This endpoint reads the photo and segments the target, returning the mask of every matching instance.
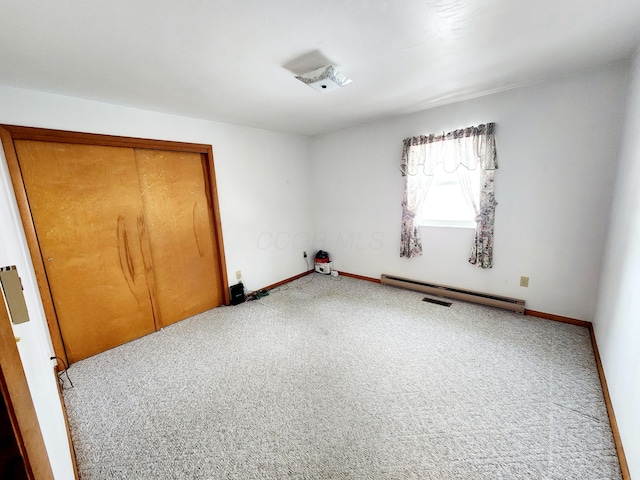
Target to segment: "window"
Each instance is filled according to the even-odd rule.
[[[436,167],[432,182],[425,199],[418,213],[417,223],[421,226],[437,226],[471,228],[476,228],[475,214],[465,197],[460,181],[460,177],[457,171],[449,172],[445,171],[443,163],[438,163]],[[473,170],[467,170],[469,179],[472,184],[476,202],[479,202],[480,167]],[[459,164],[458,169],[467,169]]]
[[[417,226],[434,222],[456,226],[475,225],[475,233],[468,262],[482,268],[493,268],[493,236],[496,201],[494,195],[494,171],[498,168],[495,144],[495,123],[489,123],[445,133],[415,136],[404,138],[400,168],[405,184],[402,206],[400,249],[400,257],[411,258],[422,255],[422,244],[420,232]],[[436,185],[430,195],[430,188],[437,175]],[[462,199],[471,207],[465,208]],[[458,194],[455,187],[459,188],[462,194]],[[438,168],[441,173],[436,175]]]

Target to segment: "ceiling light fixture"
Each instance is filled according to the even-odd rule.
[[[314,89],[321,92],[335,90],[353,82],[337,70],[335,66],[331,65],[325,66],[304,74],[296,76],[297,79]]]

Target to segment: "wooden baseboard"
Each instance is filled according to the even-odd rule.
[[[270,290],[286,284],[303,277],[308,275],[312,273],[316,270],[309,270],[299,274],[278,282],[265,287],[261,290]],[[246,295],[249,296],[256,293],[257,292],[251,292]]]
[[[608,415],[613,435],[614,442],[621,470],[623,480],[631,480],[630,472],[624,451],[617,423],[613,407],[609,393],[606,379],[600,356],[593,327],[590,323],[589,328],[590,335],[596,363]]]
[[[346,272],[340,271],[338,273],[343,276],[362,280],[380,284],[381,283],[380,279],[375,278],[371,277],[363,276]]]
[[[527,315],[559,322],[571,324],[587,328],[591,328],[592,325],[591,322],[581,320],[548,313],[525,309],[525,315]]]
[[[281,286],[303,277],[316,272],[312,269],[273,284],[265,287],[261,290],[270,290]],[[380,279],[353,274],[346,272],[338,271],[339,275],[358,279],[375,283],[380,283]],[[249,296],[257,292],[251,292],[247,294]]]

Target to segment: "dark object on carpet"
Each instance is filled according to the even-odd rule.
[[[237,284],[230,287],[231,299],[231,305],[237,305],[245,302],[246,299],[244,291],[244,287],[242,283]]]
[[[269,292],[266,290],[259,290],[255,292],[254,292],[247,297],[247,301],[259,300],[259,299],[264,297],[269,296]]]
[[[447,307],[449,307],[453,304],[450,302],[442,300],[425,297],[422,301],[439,305]]]

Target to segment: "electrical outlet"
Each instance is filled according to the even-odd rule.
[[[528,287],[529,283],[529,277],[523,276],[521,276],[520,281],[520,286],[523,287]]]
[[[237,270],[239,271],[236,271],[236,278],[237,280],[241,280],[242,279],[242,275],[241,270]]]
[[[306,258],[307,258],[307,252],[305,251],[303,251],[303,257]]]

